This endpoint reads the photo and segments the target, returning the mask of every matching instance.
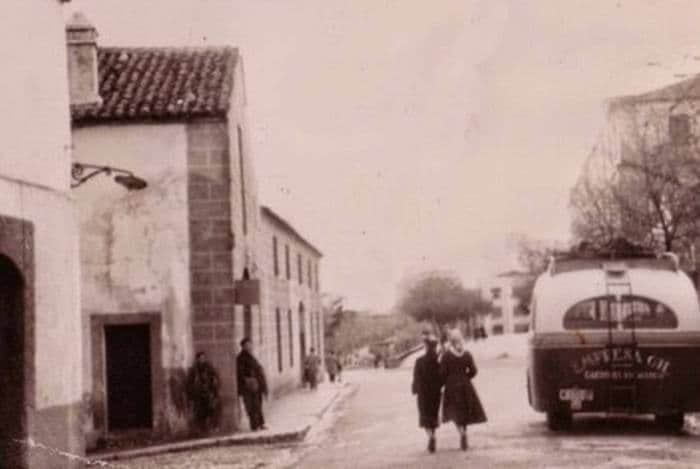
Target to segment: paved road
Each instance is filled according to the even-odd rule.
[[[570,433],[554,435],[547,430],[543,416],[530,410],[527,404],[524,384],[524,358],[490,357],[480,361],[481,372],[475,383],[482,397],[489,419],[488,423],[470,428],[470,450],[464,453],[458,449],[458,437],[452,426],[442,426],[438,432],[438,453],[430,454],[425,451],[425,435],[418,429],[414,399],[410,395],[411,363],[402,369],[364,371],[348,374],[348,378],[362,383],[358,393],[344,405],[343,412],[322,443],[315,449],[308,450],[295,467],[306,469],[349,468],[426,468],[478,467],[539,468],[581,467],[700,468],[700,437],[695,435],[673,436],[661,433],[650,421],[627,419],[606,420],[599,418],[577,419],[574,429]]]
[[[577,419],[573,431],[563,434],[552,434],[547,430],[543,416],[529,409],[524,388],[524,343],[500,344],[496,341],[487,341],[473,349],[481,372],[475,381],[489,418],[489,423],[469,428],[470,450],[464,453],[458,449],[458,437],[452,426],[442,426],[438,432],[438,453],[427,454],[425,435],[417,426],[417,415],[414,399],[410,394],[412,362],[397,370],[364,370],[345,373],[345,379],[359,385],[357,393],[330,412],[300,446],[273,445],[246,447],[224,447],[113,463],[109,468],[130,469],[171,468],[176,469],[279,469],[293,467],[302,469],[409,468],[566,468],[700,468],[700,437],[690,431],[684,436],[671,436],[660,432],[650,421],[626,419]]]

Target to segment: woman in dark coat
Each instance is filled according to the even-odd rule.
[[[438,340],[433,337],[425,337],[425,354],[417,359],[414,366],[414,370],[412,388],[412,393],[417,396],[417,403],[419,415],[419,426],[425,429],[429,439],[428,446],[428,451],[435,452],[435,430],[439,424],[439,408],[441,399],[442,377],[438,360],[437,347]]]
[[[467,450],[467,425],[486,422],[486,416],[476,391],[470,380],[477,375],[477,369],[472,356],[464,347],[464,341],[460,330],[454,330],[450,335],[450,343],[441,360],[441,370],[445,384],[443,400],[443,422],[453,421],[460,434],[460,445],[463,450]]]

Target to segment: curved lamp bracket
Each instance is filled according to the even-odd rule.
[[[136,176],[130,171],[108,166],[101,166],[76,162],[72,164],[71,171],[71,188],[75,188],[81,185],[87,181],[100,174],[104,174],[108,176],[114,175],[114,181],[123,186],[128,190],[140,190],[147,187],[147,182],[143,179]]]

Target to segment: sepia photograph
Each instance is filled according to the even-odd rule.
[[[700,468],[700,145],[700,3],[696,0],[77,0],[2,0],[0,36],[0,134],[5,146],[0,148],[0,469],[435,469]]]

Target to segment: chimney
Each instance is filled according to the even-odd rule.
[[[72,106],[100,104],[101,100],[98,93],[98,84],[97,31],[82,12],[77,12],[72,15],[66,26],[67,40],[69,87],[70,102]]]

